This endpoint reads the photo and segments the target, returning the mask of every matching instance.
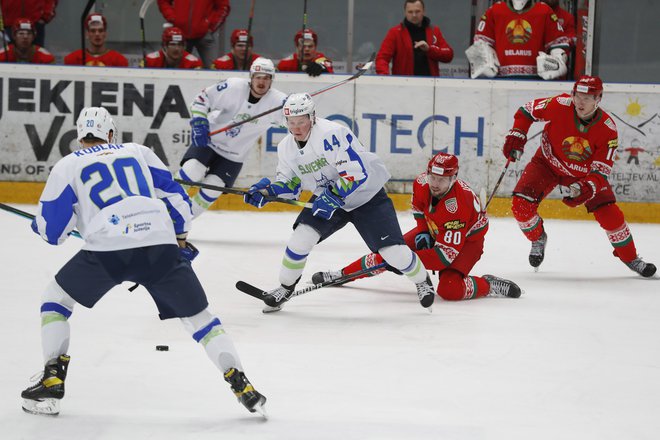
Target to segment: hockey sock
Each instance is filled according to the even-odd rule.
[[[425,280],[428,275],[420,259],[405,245],[394,245],[379,249],[378,252],[389,265],[400,271],[416,284]]]
[[[380,264],[384,261],[382,256],[376,253],[370,253],[351,263],[342,269],[342,274],[347,275],[366,269],[373,267]],[[370,273],[365,274],[354,278],[353,280],[377,275],[387,270],[383,268]]]
[[[45,362],[58,358],[60,354],[65,354],[68,350],[70,338],[70,326],[67,320],[71,315],[76,302],[53,280],[48,285],[42,296],[41,315],[41,331],[42,351],[43,357]]]
[[[543,233],[543,219],[537,214],[538,204],[529,200],[525,196],[518,194],[514,194],[512,205],[512,212],[523,234],[531,241],[535,241],[539,239]]]
[[[304,224],[299,224],[294,231],[290,238],[281,264],[279,282],[285,286],[290,286],[295,285],[302,274],[309,254],[314,246],[320,239],[319,233],[309,226]]]
[[[610,242],[614,248],[614,254],[624,262],[629,262],[633,260],[638,256],[633,238],[622,212],[616,204],[609,204],[599,208],[594,211],[594,215],[599,224],[605,231]]]
[[[204,212],[222,195],[221,191],[212,190],[203,188],[200,188],[198,192],[191,198],[192,206],[193,218],[196,218]],[[224,187],[225,185],[224,181],[219,177],[212,174],[210,174],[203,178],[203,183],[211,185]]]
[[[181,318],[183,325],[196,341],[203,346],[208,356],[218,369],[223,373],[232,368],[242,370],[242,366],[237,352],[232,341],[225,332],[219,319],[211,314],[207,308],[201,312],[191,317]]]
[[[467,300],[486,296],[489,291],[489,285],[487,281],[481,277],[471,276],[464,277],[463,274],[455,270],[447,269],[440,273],[437,291],[439,296],[446,300],[453,301]]]

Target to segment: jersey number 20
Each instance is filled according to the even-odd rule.
[[[132,196],[139,195],[147,197],[151,197],[149,186],[140,166],[137,159],[130,157],[116,159],[111,166],[102,162],[96,162],[89,165],[82,170],[81,175],[82,182],[86,183],[93,179],[95,175],[99,176],[95,180],[101,179],[92,186],[89,192],[89,196],[92,202],[100,209],[113,204],[128,196]],[[131,178],[129,183],[129,173]]]

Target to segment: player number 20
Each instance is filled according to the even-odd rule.
[[[151,197],[149,186],[140,166],[136,159],[131,157],[125,157],[116,159],[109,167],[106,163],[100,162],[96,162],[84,167],[81,173],[81,179],[83,183],[87,183],[92,180],[96,182],[91,188],[89,192],[89,196],[92,202],[101,209],[117,202],[127,196],[137,195],[136,191],[140,196]]]

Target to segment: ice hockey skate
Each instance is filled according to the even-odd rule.
[[[43,374],[36,384],[24,390],[21,394],[23,401],[22,407],[24,411],[33,414],[58,416],[60,409],[60,401],[64,396],[65,392],[64,383],[66,377],[68,365],[70,357],[64,354],[55,359],[49,361],[45,366]]]
[[[655,265],[651,263],[647,263],[643,261],[639,256],[637,258],[631,261],[632,262],[625,263],[631,270],[637,273],[643,277],[648,278],[653,277],[657,269]]]
[[[266,305],[262,311],[264,313],[268,313],[275,312],[281,310],[283,304],[291,298],[291,294],[293,293],[295,285],[291,286],[281,286],[277,288],[270,291],[264,293],[262,298]]]
[[[484,275],[483,278],[490,283],[490,288],[487,296],[500,296],[512,298],[518,298],[521,296],[522,292],[519,286],[515,283],[509,280],[498,277],[491,275]]]
[[[547,235],[545,231],[544,231],[538,240],[532,242],[531,246],[531,250],[529,256],[529,262],[531,266],[535,268],[535,272],[538,271],[538,268],[544,259],[545,248],[547,243]]]
[[[327,283],[332,282],[344,276],[342,269],[337,271],[317,272],[312,275],[311,283],[316,284]],[[337,286],[345,284],[345,283],[340,283],[334,285]]]
[[[421,305],[431,313],[435,297],[435,291],[431,280],[429,275],[427,275],[426,279],[420,283],[416,283],[417,292],[419,299]]]
[[[243,372],[233,368],[231,368],[224,373],[225,382],[226,380],[230,385],[232,390],[240,403],[246,407],[252,413],[256,412],[260,414],[264,417],[268,417],[265,409],[266,397],[256,391]]]

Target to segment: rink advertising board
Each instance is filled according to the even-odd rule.
[[[87,67],[2,65],[0,71],[0,181],[44,182],[52,165],[76,147],[75,119],[84,106],[105,106],[115,118],[123,142],[133,141],[147,145],[174,171],[190,140],[189,105],[195,95],[204,88],[230,76],[243,76],[247,74],[229,72],[93,68]],[[568,83],[495,81],[367,76],[317,96],[317,115],[351,126],[364,146],[384,159],[393,177],[390,190],[409,191],[411,182],[435,152],[445,151],[459,155],[461,162],[461,175],[476,188],[492,188],[504,165],[500,147],[516,109],[529,99],[557,94],[571,89]],[[607,85],[602,105],[612,116],[619,130],[619,148],[611,180],[619,200],[635,202],[659,202],[660,130],[660,89],[653,85],[618,85]],[[286,133],[284,126],[271,128],[252,149],[237,185],[246,185],[263,176],[273,176],[276,162],[276,144]],[[311,78],[303,74],[278,74],[273,85],[286,93],[305,91],[312,92],[345,78],[337,74]],[[510,195],[516,179],[538,145],[541,124],[534,124],[530,130],[527,148],[522,162],[512,166],[497,195]]]

